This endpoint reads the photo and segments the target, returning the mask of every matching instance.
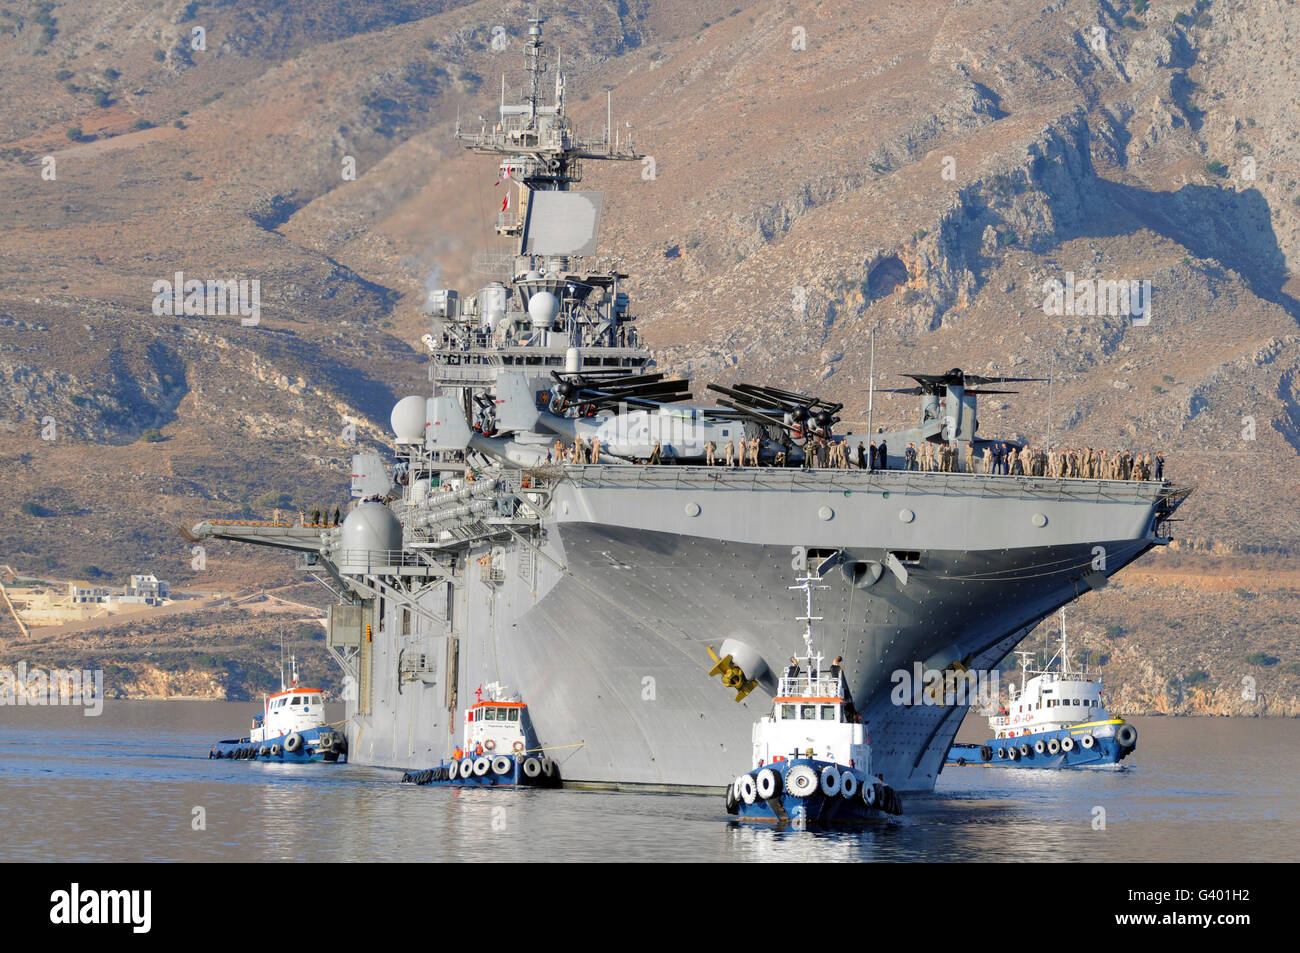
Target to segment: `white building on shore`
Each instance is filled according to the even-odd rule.
[[[121,603],[140,603],[150,605],[160,605],[169,598],[170,592],[169,583],[158,580],[154,574],[133,574],[121,597],[117,600]]]

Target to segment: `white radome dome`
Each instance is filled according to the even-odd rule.
[[[391,426],[398,444],[416,444],[423,443],[426,423],[426,398],[412,395],[402,398],[394,406],[390,416]]]
[[[560,303],[558,299],[553,293],[546,291],[540,291],[531,296],[528,303],[528,310],[532,325],[536,328],[547,329],[552,328],[560,310]]]
[[[388,506],[379,502],[363,502],[355,507],[344,520],[341,529],[339,568],[344,571],[363,571],[386,562],[382,559],[377,561],[373,557],[378,554],[398,553],[403,547],[403,530],[400,522]]]

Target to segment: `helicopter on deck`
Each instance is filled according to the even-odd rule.
[[[1041,378],[991,377],[965,373],[961,368],[954,368],[942,374],[909,373],[901,375],[916,380],[917,386],[879,390],[875,393],[920,395],[921,422],[919,426],[895,432],[872,434],[873,438],[884,437],[894,448],[889,455],[891,459],[902,456],[901,450],[910,444],[971,444],[976,451],[998,443],[1017,448],[1023,445],[1014,440],[981,438],[976,435],[979,425],[977,414],[977,396],[1015,394],[1019,391],[998,389],[981,389],[983,385],[1040,382],[1047,381]]]
[[[769,464],[781,459],[795,466],[803,461],[803,445],[815,436],[834,439],[831,431],[842,405],[813,396],[743,384],[727,387],[709,384],[709,389],[729,396],[717,406],[699,406],[683,403],[691,398],[687,379],[665,379],[665,375],[588,372],[553,373],[551,387],[533,391],[523,374],[501,373],[495,398],[481,400],[474,430],[489,439],[512,432],[518,441],[540,429],[570,442],[599,440],[601,459],[612,458],[611,462],[643,462],[654,458],[657,446],[661,463],[706,462],[710,442],[718,462],[725,461],[725,447],[759,440],[759,463]],[[472,440],[473,447],[489,450],[484,440]]]

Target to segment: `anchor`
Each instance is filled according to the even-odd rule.
[[[947,696],[952,677],[956,675],[961,675],[969,671],[968,664],[970,657],[965,660],[953,660],[940,671],[943,677],[934,683],[925,687],[922,693],[935,704],[946,707],[948,703]]]
[[[710,657],[715,663],[708,673],[709,677],[720,676],[724,685],[737,691],[735,700],[738,704],[759,685],[757,680],[747,678],[740,666],[735,663],[731,654],[719,658],[715,651],[710,647],[706,647]]]

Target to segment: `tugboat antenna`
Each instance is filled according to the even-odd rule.
[[[1063,605],[1060,610],[1061,639],[1059,652],[1060,660],[1060,668],[1062,673],[1067,674],[1071,673],[1068,650],[1065,620],[1065,609]]]
[[[822,617],[813,616],[813,589],[830,589],[828,585],[814,585],[820,582],[822,577],[806,570],[804,576],[798,578],[799,585],[788,587],[791,591],[804,591],[806,598],[806,614],[802,617],[797,617],[797,621],[805,622],[805,632],[803,637],[806,645],[807,656],[811,662],[813,655],[813,638],[812,623],[816,621],[822,621]]]

